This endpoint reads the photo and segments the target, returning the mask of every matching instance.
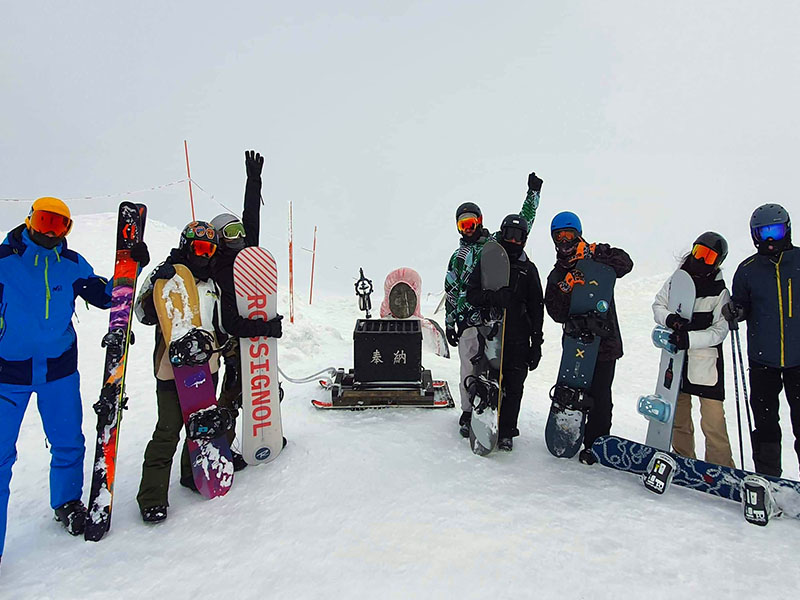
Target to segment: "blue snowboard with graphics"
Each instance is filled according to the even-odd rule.
[[[752,473],[739,469],[721,466],[695,459],[688,458],[672,453],[668,453],[678,464],[671,483],[673,483],[741,503],[741,484],[743,479]],[[641,476],[646,475],[651,458],[659,449],[625,439],[609,435],[598,438],[593,444],[592,451],[599,463],[607,467],[636,474]],[[800,519],[800,482],[763,475],[759,475],[769,482],[773,497],[784,516]]]
[[[586,417],[591,407],[591,399],[587,394],[591,387],[601,339],[607,332],[607,315],[613,295],[616,274],[613,268],[590,259],[577,260],[575,268],[583,277],[585,284],[575,284],[571,293],[568,323],[564,327],[564,334],[562,342],[562,355],[557,381],[551,392],[551,406],[545,430],[545,439],[548,450],[556,457],[571,458],[578,452],[583,441]]]

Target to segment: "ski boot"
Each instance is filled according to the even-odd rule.
[[[647,489],[657,494],[663,494],[669,486],[674,475],[677,470],[677,464],[673,457],[666,453],[658,451],[654,454],[649,463],[646,474],[643,477],[643,483]]]
[[[503,451],[510,452],[513,450],[513,438],[508,437],[504,437],[499,439],[497,446],[498,449]]]
[[[767,525],[771,517],[781,516],[782,512],[777,506],[774,500],[769,482],[761,476],[751,474],[746,476],[742,481],[741,486],[741,493],[744,517],[749,522],[756,525],[763,526]]]
[[[74,536],[83,535],[85,529],[85,525],[87,510],[81,500],[73,500],[60,506],[55,509],[55,520],[63,524],[68,533]]]
[[[143,508],[140,510],[143,521],[147,523],[159,523],[167,519],[167,506],[155,506],[153,507]]]
[[[467,438],[469,437],[470,425],[472,413],[471,411],[463,411],[460,417],[459,422],[459,432],[462,437]]]

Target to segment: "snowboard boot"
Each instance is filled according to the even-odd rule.
[[[469,437],[470,427],[472,412],[470,411],[463,411],[460,417],[459,422],[459,432],[462,437],[467,438]]]
[[[581,450],[579,454],[579,460],[582,464],[589,465],[594,465],[597,461],[596,457],[595,457],[590,448],[586,448]]]
[[[504,437],[499,439],[497,446],[498,449],[503,451],[510,452],[513,450],[513,438],[508,437]]]
[[[246,468],[248,465],[242,455],[232,450],[231,452],[233,465],[234,467],[234,472],[240,471]]]
[[[190,476],[181,477],[179,482],[181,486],[185,487],[189,489],[194,492],[199,493],[199,491],[195,483],[192,475],[188,475]]]
[[[55,520],[63,524],[69,534],[76,536],[84,534],[87,509],[80,500],[73,500],[62,505],[55,509]]]
[[[154,507],[143,508],[140,510],[143,521],[147,523],[158,523],[167,519],[167,506],[152,506]]]

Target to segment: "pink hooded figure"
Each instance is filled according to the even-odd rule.
[[[380,317],[401,319],[416,318],[420,320],[422,328],[425,346],[438,355],[449,358],[449,348],[446,342],[444,333],[438,323],[422,316],[420,309],[420,299],[422,291],[422,283],[421,276],[413,269],[405,267],[393,270],[387,275],[384,285],[384,298],[380,307]]]

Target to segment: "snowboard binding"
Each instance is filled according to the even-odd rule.
[[[644,416],[649,420],[661,423],[669,423],[672,416],[672,406],[667,402],[658,394],[650,394],[652,395],[641,396],[638,401],[637,410],[640,414]]]
[[[770,518],[780,516],[781,512],[774,500],[769,482],[761,476],[750,474],[743,479],[741,485],[741,495],[743,507],[743,513],[746,520],[754,525],[765,526],[769,523]]]
[[[190,414],[187,424],[187,434],[190,439],[212,439],[218,437],[234,427],[235,412],[223,407],[210,407]]]
[[[464,384],[469,394],[474,412],[479,415],[489,408],[496,409],[498,405],[499,393],[499,384],[489,379],[482,375],[470,375],[465,378]]]
[[[208,332],[201,329],[194,328],[180,338],[170,343],[169,350],[169,357],[170,363],[174,366],[197,366],[202,365],[208,362],[213,354],[220,350],[214,348],[214,337]]]
[[[565,335],[578,339],[587,344],[592,342],[596,336],[601,337],[608,337],[611,333],[611,329],[607,319],[600,317],[598,313],[591,312],[586,314],[571,316],[568,321],[564,324],[564,331]]]
[[[577,410],[586,413],[591,409],[593,402],[586,390],[578,389],[562,384],[556,384],[550,391],[549,395],[551,402],[560,408],[568,410]]]
[[[643,483],[647,489],[657,494],[663,494],[669,486],[678,468],[677,464],[673,457],[664,452],[658,451],[652,457],[648,465],[646,474],[643,477]]]

